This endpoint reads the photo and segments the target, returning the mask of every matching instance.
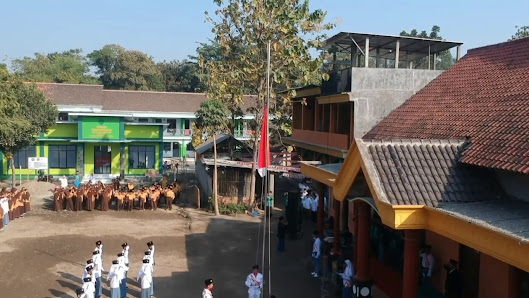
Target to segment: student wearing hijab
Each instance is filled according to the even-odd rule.
[[[348,298],[352,297],[352,280],[355,274],[354,269],[352,262],[348,259],[344,261],[346,266],[344,272],[339,274],[342,277],[343,283],[342,298]]]
[[[110,293],[110,298],[120,298],[121,293],[120,292],[120,284],[122,276],[122,269],[120,265],[118,260],[114,260],[108,274],[107,281],[109,281],[110,290],[111,294]]]
[[[95,281],[95,287],[96,291],[95,292],[95,296],[96,298],[100,298],[102,295],[102,285],[101,281],[102,273],[102,262],[101,255],[100,251],[96,249],[96,250],[93,251],[94,273]]]
[[[152,255],[150,251],[146,251],[143,260],[149,260],[149,262],[143,264],[139,272],[138,281],[142,276],[142,274],[151,274],[151,278],[153,275],[154,270],[153,263]],[[153,296],[154,294],[154,281],[153,277],[150,286],[150,295]]]
[[[126,242],[122,244],[123,251],[122,249],[122,256],[121,258],[122,264],[125,270],[124,273],[124,277],[120,286],[121,293],[121,297],[124,298],[126,297],[127,288],[127,284],[128,272],[130,267],[128,255],[129,255],[129,246]]]
[[[85,296],[83,297],[88,298],[94,298],[95,290],[94,284],[92,281],[92,277],[87,277],[83,279],[83,284],[82,288],[84,292]]]
[[[143,262],[142,268],[140,269],[140,273],[138,277],[138,281],[140,282],[141,287],[141,291],[140,298],[150,298],[151,296],[152,281],[152,273],[151,269],[150,260],[148,259],[144,259]]]

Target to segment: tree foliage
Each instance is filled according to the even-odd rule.
[[[42,82],[65,83],[98,83],[98,79],[89,74],[89,64],[81,49],[71,49],[60,53],[56,52],[47,54],[41,53],[35,53],[35,57],[25,57],[21,59],[14,59],[12,62],[14,72],[27,80]]]
[[[255,127],[259,127],[262,121],[267,88],[267,43],[272,44],[270,93],[273,100],[280,90],[290,89],[298,84],[308,84],[312,74],[319,72],[324,56],[313,58],[310,49],[321,47],[326,37],[322,32],[334,27],[334,23],[325,23],[326,12],[319,9],[311,11],[307,0],[274,0],[256,1],[234,0],[214,0],[218,7],[213,16],[206,12],[206,21],[212,24],[213,41],[220,46],[221,59],[213,60],[201,55],[199,61],[201,68],[207,75],[207,93],[210,98],[220,99],[233,104],[241,104],[244,99],[243,94],[254,94],[251,111],[256,115]],[[271,118],[288,114],[281,111],[290,107],[290,100],[278,101],[274,100],[270,112]],[[253,141],[254,161],[256,158],[259,132],[257,129]],[[254,175],[252,175],[251,191],[253,195],[255,188]],[[293,91],[285,94],[287,98],[295,93]]]
[[[529,26],[515,26],[516,30],[515,34],[510,37],[512,38],[508,40],[510,40],[521,39],[519,38],[529,37]]]
[[[228,131],[231,113],[223,101],[214,99],[208,100],[202,102],[198,111],[195,112],[196,118],[196,126],[200,131],[209,135],[220,132],[224,133]]]
[[[172,92],[201,92],[205,91],[205,86],[200,80],[198,68],[198,64],[194,62],[186,60],[181,61],[175,60],[170,61],[164,61],[156,64],[159,70],[160,70],[165,91]]]
[[[152,57],[140,51],[128,50],[119,45],[112,44],[110,45],[105,45],[102,49],[94,51],[87,55],[91,65],[97,68],[96,72],[99,76],[105,88],[110,89],[141,90],[165,90],[161,73],[159,69],[156,65]]]
[[[21,78],[12,76],[7,76],[0,80],[0,150],[7,156],[12,159],[13,154],[20,150],[34,143],[36,136],[45,131],[55,123],[58,112],[55,106],[51,101],[47,100],[41,90],[34,84],[27,84]]]
[[[440,34],[440,27],[435,24],[432,28],[430,33],[424,30],[420,32],[416,29],[411,30],[409,33],[404,30],[400,33],[400,36],[416,37],[423,38],[435,39],[440,40],[444,40]],[[433,62],[433,56],[430,58],[432,59],[431,63],[436,63],[436,69],[445,70],[451,67],[455,62],[455,60],[449,50],[447,50],[442,52],[437,55],[437,60]],[[414,62],[414,68],[428,68],[428,57],[426,57]]]

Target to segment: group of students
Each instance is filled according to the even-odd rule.
[[[9,190],[3,187],[0,191],[0,230],[7,226],[10,222],[21,217],[24,217],[25,214],[30,211],[30,195],[26,188],[22,187],[19,192],[16,187]]]
[[[102,274],[104,270],[103,265],[103,246],[102,241],[96,241],[96,247],[92,253],[92,257],[87,260],[82,278],[83,285],[75,291],[78,298],[98,298],[102,297]],[[106,279],[109,283],[111,298],[127,298],[127,284],[128,272],[130,267],[129,260],[129,246],[126,242],[122,244],[122,251],[117,254],[117,259],[113,260]],[[153,276],[155,263],[154,257],[155,249],[153,242],[151,241],[147,243],[148,249],[144,254],[141,267],[138,274],[137,280],[140,284],[141,288],[141,298],[151,298],[154,294]]]
[[[301,196],[302,207],[304,208],[305,212],[305,217],[310,218],[313,222],[317,222],[317,214],[320,196],[314,189],[311,189],[308,185],[304,183],[300,183],[298,186],[300,190]],[[326,199],[324,196],[324,207],[326,204]]]

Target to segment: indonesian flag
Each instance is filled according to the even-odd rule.
[[[258,171],[261,177],[265,177],[267,169],[270,163],[269,160],[270,153],[269,152],[269,148],[268,125],[268,108],[266,105],[265,108],[261,136],[260,148],[258,154]]]

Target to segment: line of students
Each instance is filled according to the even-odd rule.
[[[22,187],[19,192],[16,187],[9,190],[2,188],[0,192],[0,230],[7,226],[10,222],[21,217],[24,217],[25,214],[30,211],[30,195],[26,188]]]
[[[85,269],[82,278],[83,283],[82,287],[77,289],[76,292],[78,298],[100,298],[102,295],[102,272],[104,271],[103,264],[103,246],[102,241],[96,241],[96,247],[92,254],[92,258],[86,261]],[[106,279],[109,283],[111,298],[127,298],[127,284],[128,272],[130,267],[129,260],[129,246],[126,242],[122,244],[122,251],[117,255],[117,259],[113,260]],[[153,276],[155,263],[154,258],[155,247],[152,241],[151,241],[147,243],[148,249],[145,253],[142,262],[142,266],[138,274],[137,280],[140,284],[141,290],[141,298],[151,298],[154,294]]]

